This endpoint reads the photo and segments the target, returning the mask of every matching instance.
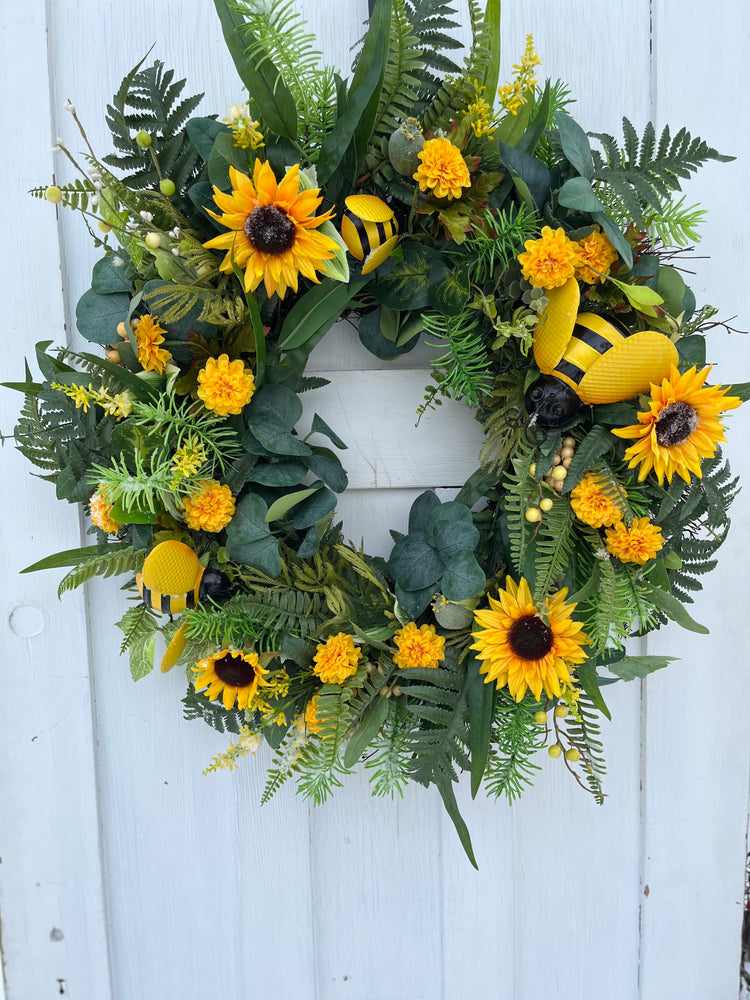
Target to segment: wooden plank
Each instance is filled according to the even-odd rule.
[[[745,593],[747,585],[747,528],[750,503],[746,487],[732,509],[732,534],[691,613],[712,630],[709,638],[670,629],[649,643],[651,651],[680,656],[682,662],[648,680],[645,839],[645,879],[649,891],[643,907],[641,993],[643,1000],[679,994],[689,1000],[737,996],[746,840],[750,679],[746,667]],[[708,16],[704,6],[693,0],[678,6],[665,0],[653,4],[656,125],[684,126],[722,151],[739,157],[732,165],[708,164],[686,188],[687,203],[700,202],[709,212],[699,253],[711,257],[686,266],[700,275],[691,282],[700,305],[707,301],[720,306],[720,316],[739,315],[732,325],[747,329],[750,303],[744,265],[750,251],[745,217],[737,213],[750,183],[750,144],[746,129],[733,127],[750,115],[750,99],[734,68],[747,62],[750,13],[744,5],[715,5]],[[745,339],[718,334],[708,340],[709,360],[717,363],[710,382],[745,380],[750,369],[750,347]],[[748,469],[750,415],[743,409],[729,416],[726,451],[736,473]]]
[[[56,594],[59,574],[18,575],[21,568],[50,552],[81,544],[75,508],[61,508],[50,485],[31,478],[28,462],[7,441],[0,451],[6,515],[0,524],[3,673],[0,725],[5,749],[0,758],[3,805],[0,815],[0,904],[4,969],[8,1000],[49,997],[63,993],[107,999],[110,991],[98,834],[95,768],[92,740],[91,700],[83,594],[58,602]],[[0,128],[24,154],[3,158],[3,189],[6,202],[25,223],[0,245],[0,264],[7,292],[4,303],[0,365],[4,378],[23,380],[23,353],[32,354],[34,341],[53,335],[64,343],[59,252],[54,209],[48,203],[31,202],[26,192],[33,183],[51,181],[52,163],[48,90],[45,3],[33,0],[3,17],[0,83],[4,97],[0,111]],[[0,391],[0,431],[11,434],[22,401],[21,394]],[[34,113],[30,113],[29,80],[35,84]]]

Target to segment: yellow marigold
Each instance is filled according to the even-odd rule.
[[[571,491],[570,498],[571,507],[579,520],[594,528],[609,526],[622,519],[622,511],[617,505],[601,488],[601,482],[595,474],[586,473],[578,485]],[[622,492],[627,495],[623,487]]]
[[[394,639],[399,652],[393,655],[393,662],[400,668],[436,668],[439,662],[445,658],[445,638],[436,634],[435,626],[424,624],[419,628],[413,621],[395,632]]]
[[[607,237],[597,228],[589,235],[576,242],[579,249],[575,277],[589,284],[601,283],[609,272],[611,267],[618,260],[618,255]]]
[[[351,635],[343,633],[328,637],[325,643],[317,645],[317,651],[315,655],[313,671],[324,684],[341,684],[356,673],[358,663],[362,655],[361,651],[355,644]]]
[[[134,332],[138,349],[138,360],[145,371],[155,371],[161,375],[172,356],[169,351],[158,346],[164,343],[164,336],[166,332],[160,325],[157,318],[147,314],[137,320]]]
[[[113,505],[108,503],[103,493],[99,490],[89,501],[89,506],[91,519],[95,526],[101,530],[110,534],[117,534],[120,524],[111,517],[111,513]]]
[[[574,275],[578,256],[578,245],[569,239],[561,227],[553,232],[550,227],[544,226],[539,239],[527,241],[525,245],[525,252],[519,255],[518,260],[522,267],[523,276],[535,287],[550,289],[561,286]]]
[[[197,483],[197,490],[183,499],[186,526],[193,530],[200,530],[213,533],[218,532],[228,525],[235,511],[235,501],[229,486],[217,482],[213,480],[204,480]]]
[[[307,703],[304,714],[304,725],[309,733],[317,734],[321,727],[321,721],[317,714],[318,704],[318,696],[317,694]]]
[[[246,369],[242,360],[238,359],[230,362],[227,354],[221,354],[218,359],[209,358],[197,376],[199,386],[197,394],[207,408],[219,415],[240,414],[243,408],[251,399],[255,389],[254,375]]]
[[[413,175],[413,179],[418,182],[421,191],[431,190],[437,198],[460,198],[463,193],[462,189],[471,187],[469,171],[459,149],[444,137],[427,140],[418,155],[421,162],[417,170]]]
[[[605,544],[608,552],[623,562],[630,562],[644,564],[654,557],[663,547],[664,541],[660,527],[653,525],[647,517],[634,519],[631,529],[627,527],[622,520],[605,531]]]

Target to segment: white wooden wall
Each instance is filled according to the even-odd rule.
[[[514,807],[461,797],[481,871],[468,866],[436,794],[416,789],[399,803],[369,799],[366,776],[355,777],[325,808],[313,809],[285,788],[269,806],[258,807],[264,769],[248,760],[239,772],[203,778],[200,769],[225,746],[224,736],[181,719],[182,678],[177,671],[132,684],[112,624],[123,612],[117,582],[108,581],[56,600],[57,573],[18,577],[18,569],[49,552],[79,544],[79,522],[7,442],[1,450],[2,655],[0,659],[0,915],[7,1000],[246,1000],[549,1000],[733,1000],[737,997],[747,814],[750,676],[747,664],[748,488],[736,504],[733,536],[694,614],[712,628],[710,638],[669,630],[649,641],[649,649],[680,655],[681,662],[643,682],[608,690],[614,721],[606,727],[609,799],[600,809],[570,781],[558,762],[547,761],[535,787]],[[73,100],[96,148],[108,151],[102,109],[125,74],[149,48],[206,96],[204,111],[221,113],[242,97],[209,0],[26,0],[0,9],[2,178],[0,378],[18,379],[35,340],[74,340],[73,309],[87,285],[94,256],[79,220],[25,196],[30,185],[69,175],[49,149],[58,134],[76,150],[81,145],[62,102]],[[749,327],[747,193],[750,188],[749,96],[743,68],[750,52],[750,10],[743,0],[706,5],[698,0],[538,0],[533,5],[506,0],[503,21],[504,70],[518,59],[526,32],[534,32],[544,74],[567,79],[579,101],[574,111],[585,128],[619,133],[619,116],[687,125],[739,162],[706,168],[689,193],[711,210],[694,291]],[[428,420],[396,450],[427,380],[411,355],[380,375],[345,325],[314,356],[317,369],[336,372],[336,384],[315,400],[348,443],[353,487],[342,503],[347,534],[385,552],[388,526],[403,527],[411,500],[422,487],[456,487],[471,468],[473,425],[461,408]],[[367,10],[366,0],[298,0],[329,58],[345,66]],[[750,379],[748,338],[718,334],[708,342],[718,381]],[[733,414],[728,452],[747,483],[750,417]],[[20,397],[1,391],[0,431],[11,434]]]

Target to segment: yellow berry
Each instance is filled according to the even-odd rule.
[[[580,760],[580,753],[578,749],[574,747],[565,752],[565,756],[566,760],[574,763]]]
[[[562,464],[563,468],[568,469],[571,463],[572,459],[573,458],[567,457],[563,459]]]
[[[119,336],[123,339],[127,339],[128,336],[124,322],[121,321],[117,326],[116,330]]]
[[[161,245],[161,236],[157,233],[148,233],[145,238],[145,242],[147,246],[151,249],[158,249]]]
[[[47,187],[44,193],[44,196],[50,203],[57,204],[62,200],[62,192],[59,186],[55,185],[52,185]]]
[[[547,715],[545,711],[539,709],[534,715],[534,720],[537,724],[542,725],[546,723],[547,719]]]
[[[145,130],[141,130],[135,137],[135,141],[138,146],[145,149],[152,145],[152,138]]]
[[[99,220],[97,223],[97,227],[102,233],[106,233],[110,232],[112,227],[106,222],[103,220]]]
[[[119,351],[114,347],[108,347],[105,351],[105,356],[106,360],[112,363],[117,364],[121,364],[121,357]]]
[[[563,439],[562,444],[564,447],[568,447],[575,448],[576,442],[575,438],[571,436],[567,436]]]
[[[555,466],[556,467],[560,465],[562,460],[559,453],[556,453],[553,458],[553,466]]]
[[[575,453],[575,449],[569,446],[564,446],[560,451],[560,455],[563,460],[568,459],[573,457]]]
[[[540,502],[539,506],[543,512],[547,512],[551,510],[554,505],[554,501],[548,497],[544,497]]]
[[[528,472],[530,477],[532,477],[532,478],[536,476],[536,463],[532,463],[529,467],[529,468]]]
[[[174,195],[176,189],[175,185],[173,181],[165,178],[160,181],[159,187],[162,194],[168,197]]]
[[[535,507],[530,507],[525,512],[525,518],[528,522],[533,523],[541,521],[542,517],[542,513],[540,509]]]
[[[553,479],[561,483],[567,476],[567,469],[560,465],[557,465],[553,470],[551,475]]]
[[[551,758],[555,759],[559,758],[562,754],[562,748],[558,743],[553,745],[548,748],[548,753]]]
[[[569,709],[564,705],[557,705],[554,710],[554,714],[556,718],[562,719],[567,717],[569,713]]]

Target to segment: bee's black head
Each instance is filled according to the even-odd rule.
[[[530,386],[525,395],[525,405],[528,412],[542,428],[548,428],[552,429],[560,427],[567,423],[581,405],[581,401],[575,392],[565,383],[554,377],[547,377],[538,380]]]

